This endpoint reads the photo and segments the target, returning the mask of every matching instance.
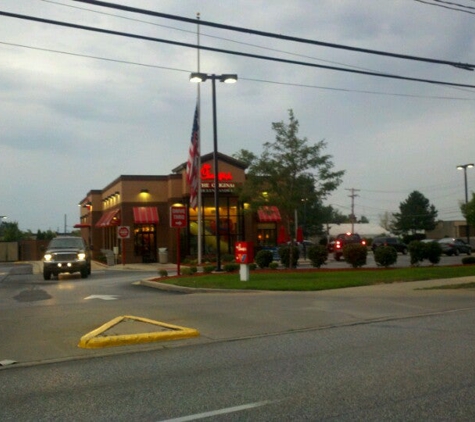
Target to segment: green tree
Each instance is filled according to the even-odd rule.
[[[436,218],[438,213],[434,205],[430,204],[428,199],[421,193],[417,191],[413,191],[404,202],[400,203],[400,212],[394,214],[394,220],[393,231],[398,234],[414,234],[418,231],[425,230],[433,230],[436,226]]]
[[[475,224],[475,193],[472,192],[472,197],[470,201],[466,204],[464,203],[460,205],[460,208],[463,215],[467,221],[470,226],[474,226]]]
[[[302,208],[302,199],[306,198],[311,204],[323,199],[340,185],[344,171],[332,171],[333,165],[330,155],[323,155],[326,144],[323,140],[313,145],[308,145],[307,138],[298,138],[299,123],[292,110],[289,110],[289,123],[280,122],[272,123],[272,128],[276,134],[275,142],[267,142],[263,144],[263,151],[260,157],[255,157],[247,161],[249,165],[246,181],[241,192],[241,199],[251,204],[251,209],[255,210],[261,205],[274,205],[279,208],[283,221],[286,225],[289,233],[294,233],[295,225],[294,213]],[[245,155],[245,151],[241,151],[238,156],[252,158],[252,153]]]
[[[23,234],[19,228],[18,226],[18,222],[2,222],[1,225],[1,230],[0,232],[1,236],[1,240],[8,242],[13,242],[21,240],[23,238]]]

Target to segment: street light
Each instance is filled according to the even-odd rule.
[[[471,164],[458,165],[457,168],[458,170],[462,170],[464,171],[464,175],[465,195],[465,206],[467,206],[468,202],[468,198],[467,177],[467,168],[471,168],[474,167],[474,163],[469,163]],[[467,229],[466,228],[467,239],[467,243],[470,244],[470,230],[468,221],[466,216],[466,225]],[[467,215],[467,210],[465,210],[466,215]]]
[[[214,139],[213,146],[214,182],[214,198],[216,227],[216,244],[217,264],[216,271],[221,271],[221,261],[220,238],[219,200],[219,190],[218,167],[217,127],[216,106],[216,80],[226,83],[236,83],[239,77],[235,74],[226,74],[218,75],[195,72],[190,74],[190,82],[199,83],[204,82],[209,79],[212,81],[213,120],[213,129]]]

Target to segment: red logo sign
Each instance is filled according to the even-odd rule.
[[[201,180],[214,180],[214,175],[211,170],[211,165],[209,164],[203,164],[201,170],[200,175],[201,173]],[[229,181],[233,179],[232,174],[229,172],[219,172],[218,175],[218,180],[221,181]]]
[[[241,242],[235,242],[235,259],[237,263],[244,264],[248,264],[253,262],[254,258],[254,253],[253,242],[239,241]]]
[[[187,210],[186,206],[172,206],[170,209],[170,227],[173,228],[182,228],[186,227],[188,223],[187,218]]]

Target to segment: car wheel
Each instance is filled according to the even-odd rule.
[[[335,258],[336,261],[340,261],[341,256],[339,254],[335,254],[334,258]]]
[[[454,254],[455,256],[459,256],[459,250],[457,249],[455,249]]]
[[[81,278],[87,278],[88,276],[88,269],[89,268],[85,267],[83,268],[82,268],[80,272],[81,274]]]
[[[50,280],[51,278],[51,272],[47,270],[44,270],[43,273],[44,280]]]

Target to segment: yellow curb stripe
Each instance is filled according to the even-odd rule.
[[[96,348],[116,346],[172,340],[195,337],[200,335],[199,330],[174,325],[134,316],[119,316],[83,336],[80,340],[78,346],[82,348]],[[152,332],[133,334],[102,336],[102,334],[116,325],[127,320],[133,320],[158,326],[158,327],[167,329],[170,331]]]

